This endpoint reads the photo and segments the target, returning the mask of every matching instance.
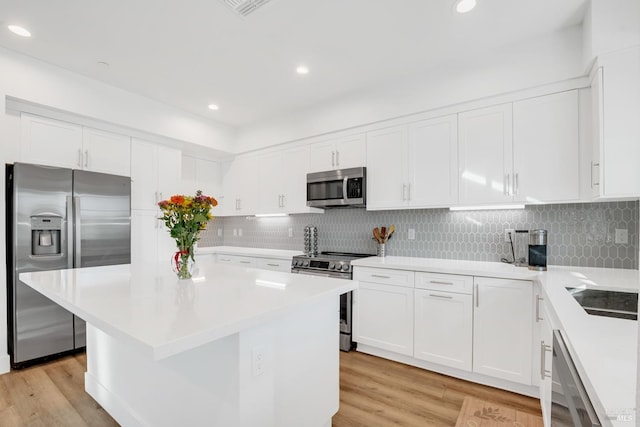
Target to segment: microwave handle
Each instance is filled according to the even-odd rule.
[[[343,180],[343,198],[345,201],[349,199],[348,188],[348,177],[345,177]]]

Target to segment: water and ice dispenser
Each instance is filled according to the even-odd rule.
[[[57,255],[61,254],[61,238],[62,222],[63,218],[58,216],[39,216],[31,216],[31,247],[32,255]]]

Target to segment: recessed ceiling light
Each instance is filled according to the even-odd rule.
[[[210,110],[214,110],[215,111],[219,110],[219,106],[215,104],[209,104],[208,107]]]
[[[455,10],[459,13],[463,14],[468,12],[475,8],[477,3],[477,0],[457,0],[455,4]]]
[[[31,33],[26,29],[20,26],[16,25],[9,25],[8,28],[13,33],[22,37],[31,37]]]
[[[296,68],[296,72],[299,74],[304,75],[309,73],[309,69],[307,66],[303,65],[300,65]]]

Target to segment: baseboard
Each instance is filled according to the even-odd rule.
[[[4,374],[10,372],[10,356],[8,354],[0,356],[0,374]]]
[[[137,416],[134,410],[117,396],[112,393],[106,388],[93,376],[87,372],[85,374],[85,390],[90,395],[121,425],[126,426],[145,426],[141,419]]]
[[[457,378],[476,383],[520,394],[539,399],[539,388],[535,386],[530,386],[471,372],[461,370],[424,361],[385,350],[358,343],[356,351],[391,360]]]

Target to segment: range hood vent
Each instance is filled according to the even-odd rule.
[[[237,13],[242,16],[246,16],[258,9],[260,7],[268,3],[271,0],[223,0],[223,2]]]

